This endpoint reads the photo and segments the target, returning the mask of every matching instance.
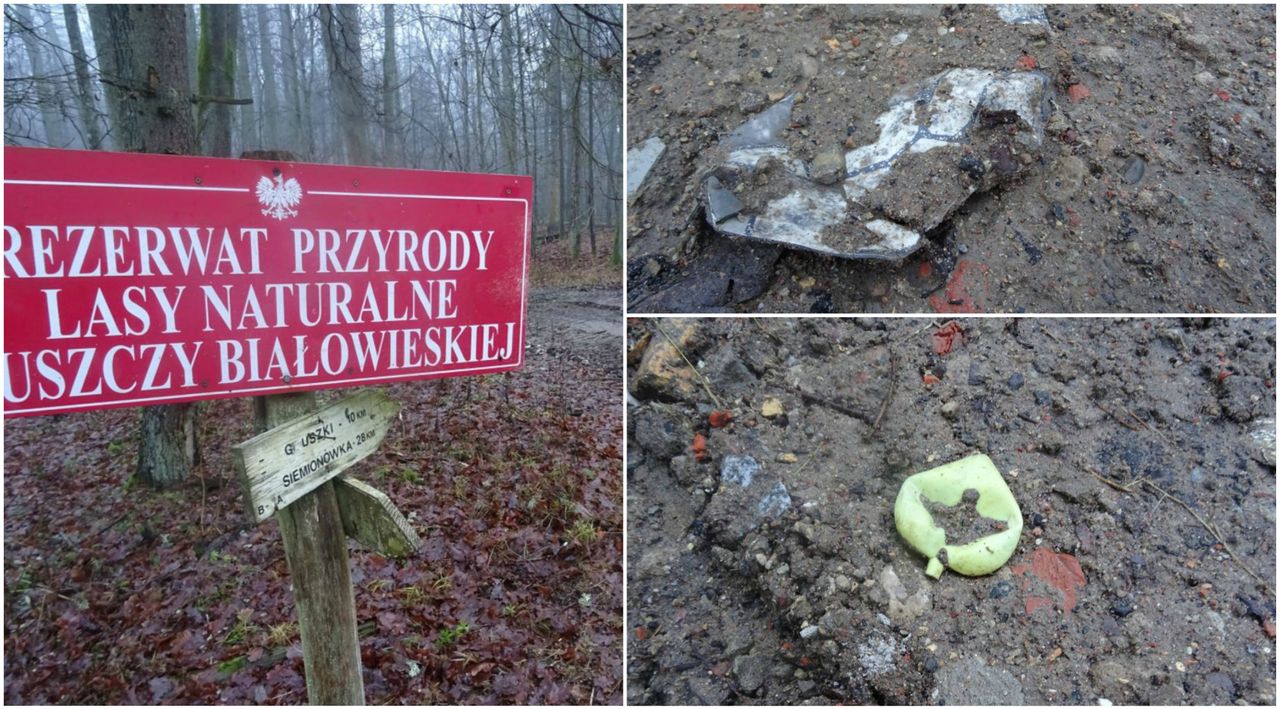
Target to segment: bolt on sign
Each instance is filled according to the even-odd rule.
[[[309,390],[508,371],[522,366],[532,183],[529,177],[420,171],[266,161],[4,147],[4,415],[19,416]]]

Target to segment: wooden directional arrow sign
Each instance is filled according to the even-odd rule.
[[[245,490],[249,514],[255,522],[261,522],[372,453],[383,439],[399,410],[399,405],[380,392],[368,391],[348,397],[318,411],[292,420],[233,447]]]

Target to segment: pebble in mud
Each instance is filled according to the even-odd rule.
[[[1124,179],[1127,184],[1136,184],[1142,179],[1145,173],[1146,166],[1146,162],[1140,158],[1135,156],[1130,158],[1126,165],[1124,172]]]
[[[1129,596],[1117,599],[1112,605],[1112,612],[1118,617],[1123,618],[1128,616],[1134,611],[1136,607],[1133,601]]]
[[[1023,387],[1025,380],[1024,376],[1018,372],[1016,372],[1010,376],[1007,383],[1008,388],[1012,391],[1017,391]]]

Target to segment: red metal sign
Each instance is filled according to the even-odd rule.
[[[522,366],[532,183],[529,177],[402,170],[278,162],[5,147],[4,152],[4,416],[20,416],[499,372]]]

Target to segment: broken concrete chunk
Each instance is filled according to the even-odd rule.
[[[926,574],[937,579],[946,567],[968,577],[993,573],[1010,558],[1016,547],[1023,524],[1021,512],[1009,488],[989,457],[978,454],[909,477],[902,485],[894,506],[895,525],[902,537],[917,551],[929,559]],[[996,532],[971,540],[950,538],[959,536],[954,529],[951,534],[936,522],[925,503],[949,507],[975,503],[976,512]]]
[[[708,223],[722,234],[745,237],[847,258],[901,260],[920,247],[922,235],[938,226],[974,193],[991,189],[1018,174],[1028,160],[1018,158],[1041,148],[1049,108],[1046,76],[1038,72],[1000,72],[982,69],[952,69],[934,76],[892,98],[888,110],[875,119],[880,131],[877,141],[842,154],[819,153],[810,165],[793,154],[782,134],[790,126],[795,97],[790,95],[732,131],[722,142],[724,150],[704,184]]]
[[[1002,20],[1010,24],[1037,24],[1048,26],[1049,22],[1043,5],[1035,4],[996,4],[994,8]]]
[[[627,200],[633,199],[640,189],[649,172],[665,150],[665,144],[656,137],[652,137],[627,152]]]

